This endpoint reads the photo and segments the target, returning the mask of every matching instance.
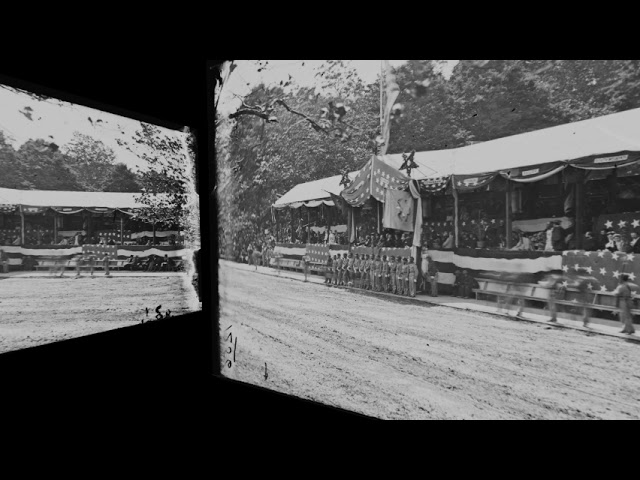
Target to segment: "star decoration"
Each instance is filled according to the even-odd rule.
[[[618,224],[619,227],[622,228],[626,225],[627,222],[623,220],[620,220],[620,222]]]
[[[580,251],[578,250],[574,250],[573,254],[574,253],[575,255],[579,255],[577,254],[580,253]]]
[[[620,276],[620,272],[618,271],[614,271],[612,274],[613,277],[618,278]]]
[[[563,265],[562,268],[563,271],[567,272],[569,271],[569,267],[567,265]]]
[[[563,251],[562,255],[565,256],[569,256],[567,255],[571,252],[567,251]]]
[[[603,258],[605,254],[605,251],[603,250],[598,252],[598,257]]]
[[[600,274],[604,276],[605,274],[606,276],[606,269],[604,268],[600,268],[600,271],[599,269]]]
[[[586,250],[582,252],[584,255],[589,256],[591,256],[589,255],[593,252],[587,251]]]
[[[628,253],[627,256],[627,260],[632,261],[633,261],[634,257],[636,256],[631,253]]]
[[[462,186],[462,182],[460,181],[457,182],[458,186]]]
[[[494,224],[495,224],[495,219],[491,219],[491,223]]]
[[[579,271],[581,267],[580,266],[580,265],[576,263],[574,266],[574,269],[577,271]]]
[[[563,280],[562,285],[564,288],[568,288],[568,281],[564,281]]]
[[[608,291],[606,287],[607,286],[602,285],[604,286],[601,286],[600,291],[602,292],[606,292]]]
[[[613,252],[612,255],[612,259],[614,260],[618,260],[619,254],[617,252]]]
[[[593,290],[593,285],[592,283],[588,283],[588,286],[589,290]]]
[[[572,301],[574,303],[578,303],[578,300],[574,298]]]
[[[635,219],[634,219],[632,223],[632,227],[635,228],[640,227],[640,221]]]
[[[613,222],[609,220],[605,222],[605,226],[607,229],[612,228]]]
[[[585,268],[584,267],[585,271],[586,271],[591,275],[593,270],[594,269],[590,266],[589,266]]]
[[[346,188],[350,186],[351,181],[349,178],[348,174],[348,170],[344,170],[340,173],[342,174],[342,178],[339,184],[340,186],[344,185],[345,187]]]
[[[634,281],[636,277],[635,273],[632,272],[628,274],[629,278]]]
[[[411,150],[413,151],[408,155],[407,156],[404,152],[402,155],[404,161],[403,162],[399,170],[407,170],[407,175],[410,176],[411,174],[411,170],[417,168],[418,168],[418,166],[414,161],[413,159],[415,154],[415,150]]]

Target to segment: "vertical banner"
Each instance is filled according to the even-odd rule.
[[[381,88],[381,134],[384,142],[381,148],[380,155],[384,155],[386,152],[388,147],[390,135],[390,118],[392,108],[400,92],[395,76],[392,71],[388,60],[383,60],[382,63]]]
[[[414,218],[414,200],[412,196],[408,191],[386,189],[386,200],[384,204],[384,211],[383,224],[384,228],[413,232],[414,228],[413,220]]]
[[[415,200],[416,207],[415,218],[414,235],[412,244],[419,247],[421,245],[422,223],[423,219],[422,208],[422,200],[420,195],[419,186],[417,185],[415,180],[409,182],[409,190],[412,196]]]

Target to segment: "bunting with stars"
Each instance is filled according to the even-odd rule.
[[[443,190],[447,187],[450,176],[443,176],[439,177],[436,177],[420,180],[419,183],[421,193],[433,194],[439,192]]]
[[[348,204],[354,207],[361,207],[371,196],[380,202],[385,202],[385,189],[400,191],[406,191],[409,187],[409,182],[410,178],[403,173],[379,159],[374,155],[368,163],[356,174],[350,186],[341,192],[342,197],[346,200]]]
[[[594,231],[598,232],[603,229],[608,229],[610,228],[620,233],[625,233],[633,231],[640,232],[640,212],[633,212],[629,213],[609,214],[599,215],[594,225]]]
[[[330,250],[328,245],[316,244],[307,244],[305,253],[310,259],[310,263],[318,263],[325,264],[328,259],[330,254],[329,252]]]
[[[607,250],[596,251],[570,250],[562,253],[562,267],[563,273],[567,275],[578,274],[593,276],[597,280],[597,284],[592,284],[588,287],[593,291],[612,292],[618,286],[620,277],[623,273],[628,274],[631,281],[635,282],[637,278],[640,278],[640,255],[629,253],[611,252]]]
[[[385,199],[385,189],[400,191],[406,191],[409,187],[409,177],[403,173],[374,156],[372,159],[371,176],[371,195],[377,200],[384,203]]]
[[[371,176],[371,166],[373,159],[373,157],[364,167],[357,172],[350,185],[341,192],[341,196],[345,199],[348,204],[354,207],[360,207],[370,198]]]
[[[497,173],[487,173],[489,174],[469,175],[453,175],[452,181],[455,189],[459,191],[468,191],[483,187],[489,184],[497,175]]]

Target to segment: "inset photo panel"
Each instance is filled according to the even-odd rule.
[[[368,417],[394,419],[640,419],[640,143],[640,60],[235,60],[224,63],[214,79],[211,126],[215,131],[215,155],[218,246],[217,261],[219,316],[214,332],[216,370],[230,384],[239,382]]]
[[[130,117],[70,102],[8,79],[0,79],[0,353],[23,349],[143,323],[168,319],[202,309],[197,260],[200,248],[199,203],[195,185],[195,136],[187,126],[171,128]]]

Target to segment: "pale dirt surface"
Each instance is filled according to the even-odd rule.
[[[171,315],[176,316],[193,311],[194,292],[181,276],[126,277],[114,275],[110,278],[98,273],[95,277],[84,276],[77,279],[70,275],[60,278],[39,278],[20,277],[0,278],[0,353],[88,335],[137,324],[144,320],[151,321],[156,319],[155,307],[162,305],[161,312],[171,309]],[[151,309],[147,318],[145,311],[145,306]]]
[[[509,319],[479,312],[469,312],[438,306],[421,306],[354,293],[346,290],[238,270],[221,262],[219,272],[221,355],[221,372],[227,377],[299,397],[384,419],[640,419],[640,344],[615,338]],[[229,331],[237,337],[236,362],[230,369],[226,364]],[[264,379],[266,361],[268,377]]]

